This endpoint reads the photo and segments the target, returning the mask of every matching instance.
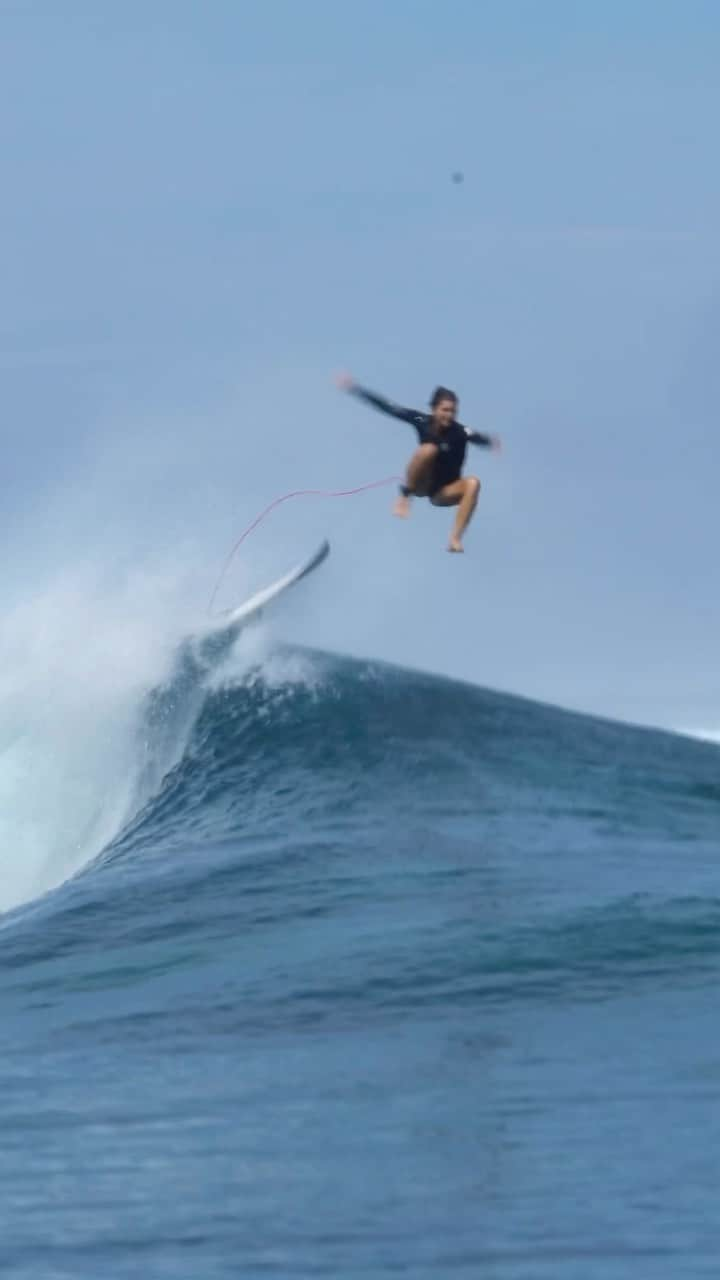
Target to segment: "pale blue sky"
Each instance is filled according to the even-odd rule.
[[[373,0],[356,7],[333,0],[128,0],[0,0],[0,356],[8,590],[37,590],[42,563],[93,550],[109,559],[181,536],[206,556],[210,581],[233,535],[274,495],[296,485],[351,486],[401,469],[412,443],[409,432],[334,392],[331,373],[340,367],[401,401],[421,405],[439,380],[459,389],[463,420],[500,431],[507,447],[499,460],[473,451],[485,493],[463,562],[444,555],[448,516],[420,507],[408,528],[388,519],[389,494],[283,513],[251,548],[259,563],[285,562],[327,530],[335,549],[328,569],[285,621],[287,634],[320,645],[397,660],[570,705],[651,722],[720,726],[717,569],[720,376],[717,361],[720,194],[717,143],[720,7],[710,0],[566,0]]]

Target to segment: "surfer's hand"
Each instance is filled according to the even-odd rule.
[[[494,435],[490,437],[490,447],[492,451],[497,452],[502,451],[502,442],[499,436],[494,436]]]
[[[351,391],[355,385],[355,382],[352,376],[345,372],[336,375],[335,380],[337,386],[340,390],[347,391]]]

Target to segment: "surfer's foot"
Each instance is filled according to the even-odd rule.
[[[447,550],[452,553],[464,553],[464,548],[458,537],[451,537]]]
[[[397,499],[393,508],[393,515],[400,518],[408,518],[410,514],[410,498],[402,493]]]

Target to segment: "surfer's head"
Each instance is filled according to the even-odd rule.
[[[459,402],[455,393],[447,388],[439,385],[433,393],[430,402],[433,419],[439,427],[448,427],[456,417]]]

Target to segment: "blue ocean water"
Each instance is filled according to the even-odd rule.
[[[2,1159],[0,1170],[0,1265],[11,1280],[254,1277],[502,1277],[511,1280],[681,1280],[716,1275],[720,1258],[720,891],[720,750],[711,744],[592,719],[414,672],[316,653],[283,650],[219,681],[188,651],[170,679],[143,699],[135,737],[138,808],[68,881],[0,918]],[[104,794],[110,808],[130,765]],[[17,849],[2,849],[6,876]]]

